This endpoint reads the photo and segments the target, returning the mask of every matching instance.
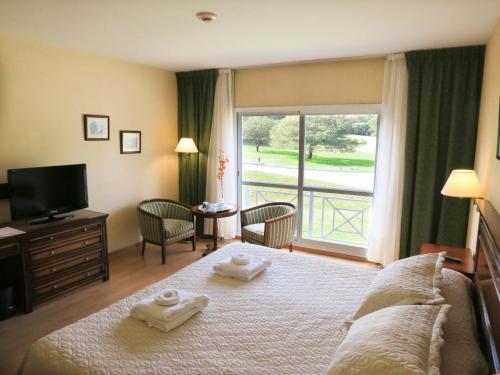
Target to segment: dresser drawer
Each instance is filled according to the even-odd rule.
[[[96,222],[86,225],[82,225],[70,228],[56,232],[31,238],[29,240],[29,247],[31,250],[35,250],[46,247],[51,247],[55,246],[60,243],[64,243],[77,237],[85,236],[90,234],[94,234],[101,233],[102,229],[102,226],[100,222]]]
[[[60,273],[71,269],[71,268],[80,266],[84,264],[90,264],[95,263],[95,261],[102,258],[102,249],[98,249],[90,252],[67,259],[55,262],[50,265],[45,266],[32,269],[31,273],[33,280],[37,281],[39,279],[51,276],[55,276]]]
[[[16,243],[12,243],[0,246],[0,259],[6,257],[13,255],[20,254],[20,248],[19,243],[15,242]]]
[[[60,243],[56,246],[34,250],[30,254],[31,262],[36,265],[38,263],[45,262],[49,262],[56,261],[61,255],[68,254],[71,252],[103,242],[102,234],[97,234],[89,237],[83,237],[70,240]]]
[[[33,288],[34,296],[36,298],[42,297],[46,295],[56,293],[62,290],[70,288],[74,285],[86,279],[92,279],[99,275],[104,275],[104,269],[102,265],[100,265],[77,273],[73,274],[60,279],[55,280],[49,283]]]

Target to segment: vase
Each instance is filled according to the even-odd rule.
[[[218,203],[224,203],[224,194],[223,183],[223,179],[221,179],[220,182],[220,195],[218,201]]]

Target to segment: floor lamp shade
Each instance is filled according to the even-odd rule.
[[[180,153],[196,153],[199,151],[198,150],[192,138],[181,138],[175,150],[175,152]]]

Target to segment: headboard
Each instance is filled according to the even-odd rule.
[[[475,285],[474,301],[481,344],[484,352],[489,363],[491,372],[494,373],[500,372],[500,216],[489,201],[484,200],[479,202],[480,216],[478,238],[475,255],[474,285]]]

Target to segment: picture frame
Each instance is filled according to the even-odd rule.
[[[499,160],[500,160],[500,96],[499,99],[499,113],[498,118],[499,116],[498,123],[497,138],[497,142],[496,159]]]
[[[141,153],[141,135],[142,137],[141,131],[127,130],[121,130],[120,133],[120,154],[130,154]]]
[[[84,141],[110,141],[110,117],[105,115],[99,115],[83,114],[84,126]]]

